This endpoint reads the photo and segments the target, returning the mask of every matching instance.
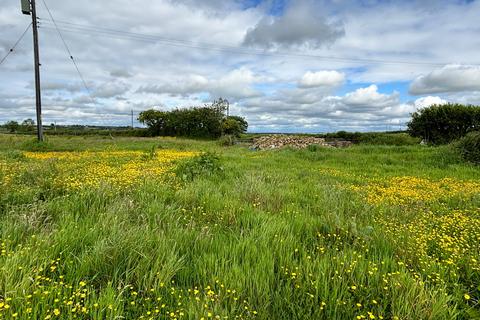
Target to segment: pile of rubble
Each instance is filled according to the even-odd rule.
[[[347,147],[352,145],[352,142],[348,141],[341,140],[331,141],[327,142],[324,138],[320,138],[309,136],[300,136],[278,135],[270,135],[266,136],[262,136],[253,140],[253,143],[250,148],[254,150],[261,150],[278,149],[284,147],[290,147],[296,149],[302,149],[306,148],[310,145],[315,145],[329,147]]]
[[[326,140],[322,138],[313,137],[309,136],[300,136],[278,135],[270,135],[266,136],[262,136],[254,139],[252,144],[251,149],[256,150],[263,150],[276,149],[284,147],[290,147],[296,149],[302,149],[306,148],[310,145],[316,145],[330,147],[343,147],[350,146],[352,142],[346,141],[340,141],[326,142]]]

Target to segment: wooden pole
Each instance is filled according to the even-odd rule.
[[[33,33],[34,55],[35,77],[36,102],[37,133],[38,141],[43,141],[43,129],[42,120],[41,95],[40,72],[39,50],[38,31],[37,19],[36,12],[36,5],[35,0],[31,0],[31,7],[32,19]]]

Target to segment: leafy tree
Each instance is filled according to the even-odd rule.
[[[14,133],[15,132],[20,128],[20,124],[16,121],[8,121],[4,126],[10,133]]]
[[[238,116],[229,116],[228,118],[235,120],[239,123],[241,131],[241,133],[246,133],[248,128],[248,123],[245,119],[245,118]]]
[[[430,143],[437,144],[445,144],[462,137],[471,131],[480,130],[480,107],[471,105],[467,106],[459,104],[446,104],[444,105],[434,105],[420,110],[412,114],[412,118],[408,125],[408,130],[411,136],[422,138]]]
[[[142,112],[139,114],[138,121],[143,124],[147,125],[149,132],[152,136],[165,135],[165,129],[169,117],[168,112],[164,112],[151,109]]]
[[[236,132],[244,132],[248,126],[247,122],[242,117],[225,117],[225,112],[228,108],[228,101],[224,99],[219,99],[211,104],[203,107],[194,107],[169,111],[147,110],[140,113],[138,120],[147,126],[151,136],[183,136],[192,137],[215,138],[221,136],[223,129],[223,125],[227,119],[230,124],[229,128],[236,130]]]
[[[22,122],[21,127],[22,131],[24,131],[29,132],[34,131],[35,125],[35,124],[34,120],[30,119],[26,119]]]
[[[241,134],[246,132],[248,127],[248,124],[244,118],[237,116],[230,116],[225,118],[222,122],[222,134],[225,135],[230,135],[234,136],[239,137]]]
[[[469,132],[466,136],[455,142],[453,144],[457,151],[462,157],[465,160],[477,165],[480,165],[480,131],[478,132]]]

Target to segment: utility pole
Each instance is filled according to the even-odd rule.
[[[133,130],[134,128],[134,112],[135,111],[131,110],[131,126]]]
[[[31,12],[32,20],[33,34],[34,56],[35,79],[36,101],[36,107],[37,129],[37,133],[38,141],[43,141],[43,130],[41,110],[41,96],[40,73],[40,65],[41,67],[39,56],[38,26],[37,22],[36,5],[35,0],[21,0],[22,12],[29,16]]]

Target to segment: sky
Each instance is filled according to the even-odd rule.
[[[480,23],[480,1],[444,0],[356,0],[122,0],[100,1],[45,0],[80,71],[79,76],[42,0],[36,0],[40,26],[39,33],[44,124],[130,125],[132,109],[135,115],[146,109],[170,110],[178,107],[201,106],[221,97],[229,100],[231,113],[245,117],[250,125],[249,132],[285,132],[380,131],[404,129],[412,112],[429,105],[450,102],[480,105]],[[35,117],[32,36],[30,30],[13,52],[0,66],[0,123]],[[21,13],[19,0],[0,0],[0,59],[4,57],[32,20]]]

